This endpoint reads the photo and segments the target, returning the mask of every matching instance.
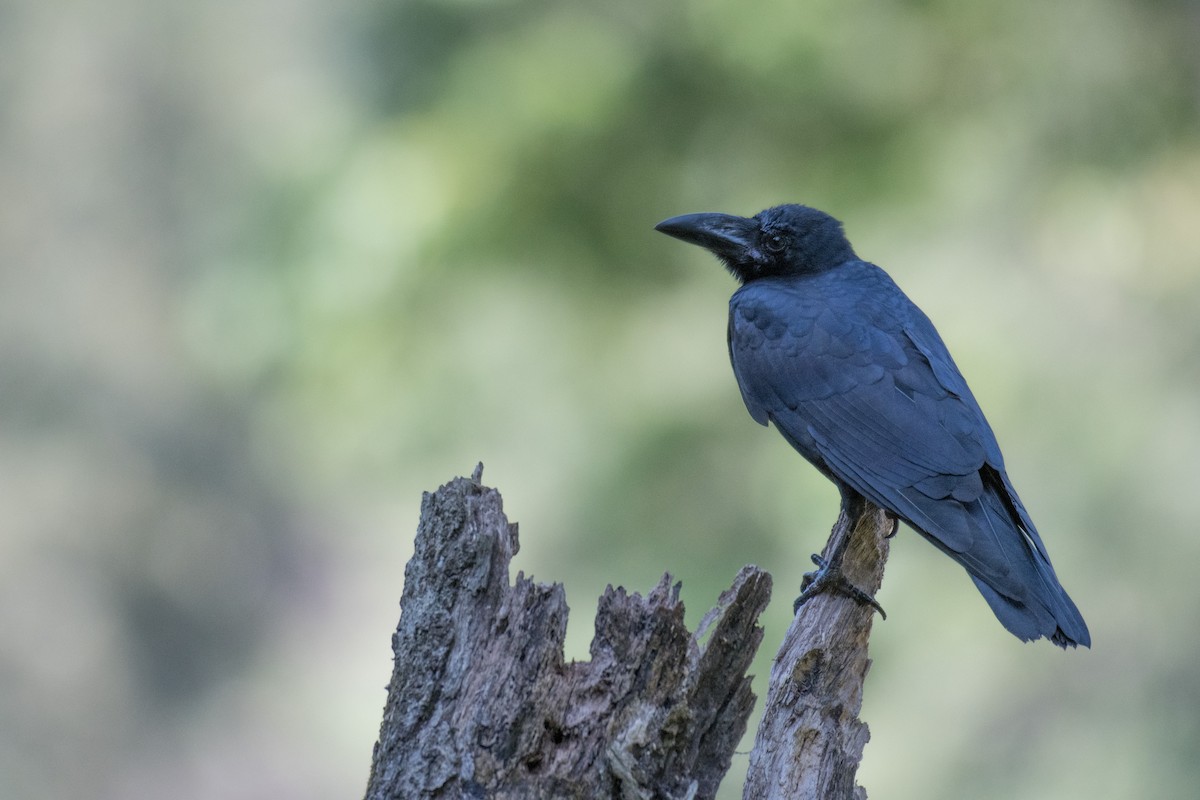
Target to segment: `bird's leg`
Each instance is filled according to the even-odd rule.
[[[800,594],[794,602],[794,613],[798,613],[800,607],[814,596],[824,592],[833,591],[849,597],[860,604],[870,606],[879,612],[882,618],[886,620],[886,613],[880,604],[870,595],[850,582],[842,570],[842,563],[852,534],[863,510],[861,498],[845,494],[840,515],[826,548],[826,556],[812,554],[812,560],[818,569],[803,576]],[[898,521],[893,527],[892,536],[898,526]]]

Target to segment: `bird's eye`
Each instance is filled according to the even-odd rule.
[[[763,246],[766,251],[772,254],[778,254],[784,251],[786,244],[785,238],[779,234],[770,234],[764,239]]]

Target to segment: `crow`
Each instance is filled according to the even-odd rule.
[[[730,300],[727,343],[734,372],[750,417],[765,426],[772,422],[784,439],[838,487],[847,514],[865,499],[903,521],[965,568],[1001,623],[1023,642],[1045,637],[1061,647],[1091,644],[1087,625],[1058,580],[1038,532],[1009,479],[999,445],[981,409],[932,323],[882,269],[857,257],[837,219],[811,207],[792,204],[769,208],[751,218],[715,213],[687,214],[662,221],[655,229],[713,252],[741,284]],[[839,568],[834,556],[827,563],[816,557],[819,579]]]

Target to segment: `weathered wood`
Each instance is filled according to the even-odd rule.
[[[875,610],[840,594],[819,594],[806,602],[794,619],[773,664],[763,716],[756,735],[743,795],[746,800],[866,800],[866,791],[855,785],[855,775],[870,731],[858,717],[862,702],[863,683],[871,664],[866,652]],[[880,587],[894,522],[875,506],[866,503],[855,521],[841,513],[824,552],[830,554],[840,537],[851,537],[841,566],[850,582],[873,596]]]
[[[498,492],[481,485],[479,469],[472,479],[459,478],[424,497],[414,554],[406,569],[399,624],[393,638],[394,668],[366,795],[367,800],[390,798],[622,798],[712,798],[743,732],[755,699],[746,672],[763,634],[756,621],[770,596],[770,575],[746,566],[692,635],[685,629],[677,585],[667,576],[645,597],[610,587],[600,599],[589,662],[565,664],[562,648],[568,612],[562,586],[536,584],[519,574],[514,585],[509,582],[509,562],[518,549],[517,527],[506,520]]]

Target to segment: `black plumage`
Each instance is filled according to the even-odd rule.
[[[759,424],[773,423],[786,440],[840,488],[845,503],[860,496],[898,516],[966,569],[1002,624],[1023,641],[1046,637],[1060,646],[1091,645],[1087,625],[1059,582],[1038,533],[1006,473],[1002,454],[988,422],[932,323],[879,267],[858,259],[835,218],[806,206],[785,204],[749,218],[720,214],[694,214],[665,220],[656,229],[708,249],[719,257],[742,285],[731,298],[728,331],[730,359],[748,411]]]

